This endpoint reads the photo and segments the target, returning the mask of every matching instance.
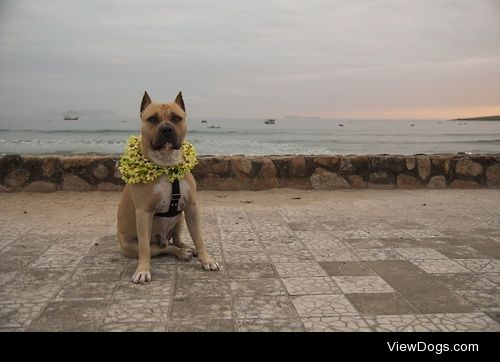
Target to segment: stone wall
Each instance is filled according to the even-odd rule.
[[[201,157],[193,173],[201,190],[260,190],[276,188],[325,189],[361,189],[365,188],[388,189],[397,188],[408,189],[425,188],[440,189],[449,187],[454,188],[479,188],[483,187],[500,188],[500,154],[488,155],[443,154],[429,155],[412,155],[414,156],[380,155],[266,156],[262,157],[229,156],[225,157]],[[20,191],[51,192],[56,190],[79,191],[112,191],[121,190],[123,185],[116,167],[118,157],[106,156],[29,156],[7,155],[0,157],[0,192]]]

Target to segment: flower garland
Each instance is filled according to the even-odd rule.
[[[120,170],[122,180],[129,184],[146,183],[150,182],[163,175],[165,175],[168,181],[171,183],[176,180],[182,179],[186,174],[192,170],[198,161],[196,151],[192,144],[188,142],[183,142],[181,147],[183,154],[184,162],[169,166],[160,166],[148,160],[142,155],[140,146],[141,138],[137,136],[130,136],[127,142],[127,146],[119,161],[118,169]]]

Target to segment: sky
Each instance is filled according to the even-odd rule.
[[[146,89],[154,101],[171,102],[181,89],[190,117],[278,118],[288,115],[315,116],[327,118],[376,119],[445,119],[470,116],[500,114],[500,0],[259,0],[163,1],[141,0],[104,1],[42,0],[0,0],[0,120],[12,117],[41,117],[46,114],[75,110],[137,118],[142,94]]]

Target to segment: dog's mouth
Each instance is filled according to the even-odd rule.
[[[151,148],[155,151],[159,151],[171,149],[174,150],[178,150],[182,147],[180,141],[176,140],[171,140],[163,139],[163,137],[156,137],[151,143]]]

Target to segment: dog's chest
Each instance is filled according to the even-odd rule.
[[[172,191],[172,184],[166,180],[165,176],[162,176],[159,181],[154,187],[153,192],[160,197],[155,210],[158,213],[168,212],[170,206]],[[188,200],[188,196],[190,187],[188,183],[184,180],[180,180],[179,184],[181,197],[180,197],[178,210],[182,212],[185,208]]]

